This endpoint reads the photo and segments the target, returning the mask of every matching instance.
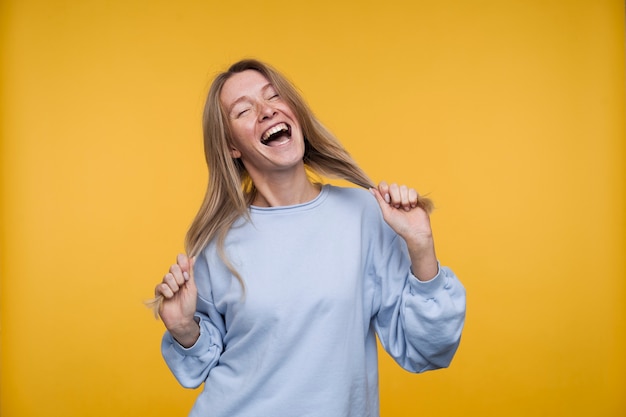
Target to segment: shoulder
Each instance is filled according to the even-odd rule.
[[[345,203],[360,204],[364,204],[368,205],[375,202],[375,199],[369,191],[362,188],[350,187],[344,187],[326,184],[324,187],[327,191],[330,199],[334,201],[340,201]]]
[[[334,210],[338,211],[347,210],[353,215],[357,213],[372,220],[382,218],[379,206],[375,198],[370,191],[362,188],[350,187],[343,187],[331,185],[325,185],[325,189],[328,193],[327,199]]]

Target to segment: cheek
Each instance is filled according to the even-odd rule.
[[[232,123],[230,127],[231,132],[234,144],[238,147],[245,146],[251,142],[255,140],[255,132],[254,127],[241,123]]]
[[[295,112],[293,112],[287,105],[283,113],[289,117],[293,122],[297,125],[292,127],[296,127],[301,131],[302,124],[301,123]]]
[[[298,121],[298,119],[295,112],[285,103],[281,110],[284,114],[285,114],[290,118],[296,121]]]

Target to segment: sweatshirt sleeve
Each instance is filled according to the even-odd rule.
[[[216,365],[223,350],[223,337],[225,330],[223,318],[219,313],[212,302],[200,295],[201,284],[199,288],[195,318],[200,328],[200,336],[193,346],[186,348],[179,344],[167,330],[163,337],[161,347],[162,355],[169,368],[181,385],[187,388],[197,388],[205,381],[211,369]],[[194,271],[196,283],[208,282],[208,266],[203,256],[199,254]]]
[[[378,284],[378,309],[373,323],[383,348],[405,369],[412,372],[420,372],[447,367],[450,363],[459,345],[464,322],[466,301],[464,288],[450,268],[439,266],[438,275],[426,282],[419,281],[410,271],[410,260],[403,240],[396,235],[383,252],[384,256],[377,266]]]

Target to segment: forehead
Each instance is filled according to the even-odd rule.
[[[232,75],[223,85],[220,95],[220,99],[223,105],[227,107],[242,97],[252,96],[259,93],[269,84],[269,80],[262,74],[255,70],[245,70],[245,71]]]

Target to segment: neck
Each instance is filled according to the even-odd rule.
[[[287,206],[305,203],[314,199],[320,193],[320,188],[318,184],[313,184],[306,175],[306,171],[304,169],[296,175],[292,173],[283,177],[261,178],[253,179],[257,192],[253,205],[261,207],[272,207]]]

